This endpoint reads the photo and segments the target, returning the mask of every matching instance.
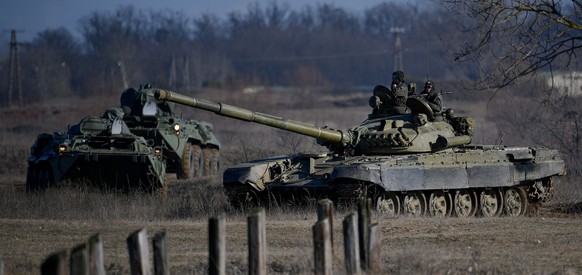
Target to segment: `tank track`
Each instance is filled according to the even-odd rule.
[[[547,202],[551,199],[553,191],[553,184],[550,177],[537,181],[525,182],[520,185],[507,188],[476,188],[453,190],[430,190],[399,192],[385,192],[374,184],[362,182],[344,182],[334,183],[333,193],[311,191],[304,188],[294,188],[269,190],[261,192],[256,192],[247,186],[239,185],[232,185],[224,189],[232,206],[236,208],[243,208],[259,206],[310,204],[322,198],[329,198],[338,204],[353,203],[365,197],[371,199],[377,214],[384,217],[406,216],[459,217],[463,218],[476,217],[488,217],[537,215],[541,204]]]

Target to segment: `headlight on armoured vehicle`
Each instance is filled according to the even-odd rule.
[[[160,158],[162,154],[162,148],[160,147],[155,147],[154,149],[154,153],[156,157]]]
[[[173,128],[177,136],[178,135],[180,134],[180,125],[177,123],[173,125]]]
[[[63,144],[65,143],[61,144],[60,144],[58,148],[59,153],[63,153],[63,152],[67,151],[68,146],[66,145],[68,144]]]

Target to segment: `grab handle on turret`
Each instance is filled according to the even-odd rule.
[[[254,122],[280,129],[296,133],[305,135],[326,141],[330,143],[335,143],[348,144],[351,142],[347,136],[342,131],[323,128],[313,125],[296,121],[284,119],[280,117],[273,116],[221,103],[186,96],[175,92],[160,89],[155,92],[156,99],[169,101],[204,110],[216,113],[216,114],[241,120],[250,122]]]

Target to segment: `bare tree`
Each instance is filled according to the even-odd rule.
[[[454,39],[453,52],[457,61],[478,61],[481,77],[480,88],[502,88],[525,76],[535,76],[537,71],[546,70],[551,71],[557,69],[578,67],[578,51],[582,46],[582,2],[578,0],[494,0],[490,1],[474,0],[442,0],[443,4],[451,11],[467,16],[461,17],[463,32],[467,35],[460,39]]]

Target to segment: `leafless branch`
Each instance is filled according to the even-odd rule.
[[[482,76],[478,86],[485,89],[506,87],[524,76],[533,75],[540,71],[571,68],[578,65],[577,52],[582,46],[582,2],[578,0],[499,0],[491,1],[469,0],[443,0],[442,2],[452,11],[464,15],[462,29],[467,36],[463,44],[451,45],[456,60],[462,61],[477,60]]]

